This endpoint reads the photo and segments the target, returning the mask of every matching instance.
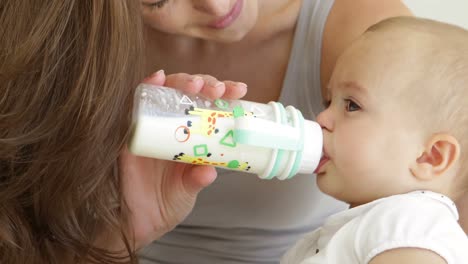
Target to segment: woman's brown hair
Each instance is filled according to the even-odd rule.
[[[94,246],[96,238],[104,229],[115,231],[127,247],[127,255],[131,254],[129,240],[125,235],[124,215],[118,209],[122,198],[120,192],[117,159],[126,139],[129,130],[133,89],[141,78],[142,34],[138,0],[0,0],[0,7],[0,114],[0,263],[122,263],[122,255]]]

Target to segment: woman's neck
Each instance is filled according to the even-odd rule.
[[[255,41],[263,41],[271,38],[279,34],[282,34],[291,30],[294,30],[303,0],[258,0],[258,4],[259,16],[256,24],[250,33],[246,36],[246,40]]]
[[[258,3],[259,16],[255,25],[249,33],[242,39],[238,41],[229,43],[224,43],[184,36],[165,33],[146,27],[147,32],[148,42],[152,48],[158,47],[159,51],[172,51],[175,49],[182,53],[198,51],[205,54],[212,54],[218,52],[224,52],[228,49],[232,48],[237,49],[242,49],[246,48],[251,49],[257,45],[261,45],[282,35],[290,33],[294,31],[297,19],[299,15],[302,0],[259,0]]]

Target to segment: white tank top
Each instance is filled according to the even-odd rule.
[[[303,235],[321,224],[327,216],[347,208],[345,204],[337,201],[321,193],[315,184],[315,175],[297,175],[292,179],[283,181],[277,180],[261,180],[256,175],[226,170],[218,170],[218,179],[210,186],[200,193],[193,211],[182,224],[143,251],[142,263],[278,263],[281,255]],[[301,110],[306,119],[315,119],[315,115],[323,109],[320,86],[320,68],[322,33],[329,12],[334,1],[330,0],[303,0],[297,23],[288,67],[279,101],[286,105],[292,105]]]

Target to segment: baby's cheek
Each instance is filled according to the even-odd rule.
[[[373,144],[365,137],[360,137],[351,135],[347,135],[342,142],[337,142],[340,146],[336,146],[341,150],[339,154],[342,156],[346,155],[350,161],[358,160],[373,154],[375,152],[373,149]]]
[[[370,140],[355,138],[356,139],[351,139],[347,141],[349,142],[338,154],[341,158],[343,165],[347,170],[352,171],[357,174],[366,174],[371,173],[370,171],[374,170],[375,167],[378,166],[382,156],[382,150],[379,145],[374,143]]]

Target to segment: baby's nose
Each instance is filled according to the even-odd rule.
[[[317,120],[316,120],[322,128],[323,129],[325,129],[331,131],[333,130],[333,121],[331,116],[331,112],[328,107],[327,109],[323,111],[317,116]]]

